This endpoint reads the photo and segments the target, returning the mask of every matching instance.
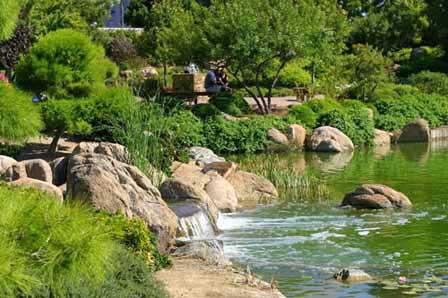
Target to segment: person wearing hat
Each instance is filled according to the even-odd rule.
[[[228,89],[227,84],[228,86],[228,81],[227,76],[222,68],[211,67],[205,78],[204,86],[207,92],[212,93],[217,93],[226,91]]]

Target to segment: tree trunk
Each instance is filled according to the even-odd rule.
[[[51,141],[50,147],[48,151],[48,153],[53,154],[57,152],[58,148],[58,144],[59,140],[62,136],[64,132],[64,130],[59,130],[53,138],[52,143]]]
[[[260,112],[260,113],[264,113],[263,105],[262,105],[257,96],[247,85],[244,80],[238,77],[237,72],[233,72],[229,67],[226,67],[227,71],[242,85],[243,85],[244,88],[254,100],[255,101]]]
[[[280,74],[286,65],[287,61],[285,60],[284,62],[283,60],[277,71],[273,81],[270,87],[269,88],[267,96],[268,100],[267,106],[268,112],[269,113],[273,112],[272,111],[272,91],[275,87],[279,79]]]

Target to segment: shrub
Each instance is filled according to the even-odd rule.
[[[4,185],[0,185],[0,207],[2,214],[0,221],[0,237],[1,241],[0,258],[2,262],[0,269],[0,297],[16,297],[42,291],[48,293],[50,297],[68,297],[69,287],[95,287],[102,283],[108,272],[113,265],[113,257],[118,245],[112,239],[108,227],[98,222],[91,211],[85,207],[69,204],[61,204],[47,195],[30,189],[9,187]]]
[[[364,144],[369,145],[372,143],[374,136],[374,122],[371,118],[367,110],[363,109],[364,110],[350,110],[348,111],[334,110],[321,114],[318,119],[318,126],[331,126],[336,128],[340,130],[348,136],[352,140],[355,145],[362,145]]]
[[[251,110],[249,105],[243,97],[224,93],[220,94],[217,94],[210,99],[209,103],[213,105],[223,112],[233,116],[240,116],[249,113]]]
[[[227,121],[221,117],[217,117],[206,121],[203,132],[207,147],[213,150],[214,152],[227,154],[232,153],[252,153],[264,151],[268,145],[267,130],[273,127],[281,129],[285,128],[287,124],[286,120],[273,117],[256,117],[251,119],[238,121],[238,122]]]
[[[415,87],[410,85],[398,84],[382,84],[376,89],[372,97],[373,101],[385,99],[397,99],[403,96],[412,96],[416,94],[420,93],[419,89]]]
[[[410,122],[418,118],[423,118],[427,120],[431,127],[435,127],[448,124],[448,97],[437,95],[429,95],[420,93],[415,96],[404,96],[397,99],[381,100],[375,102],[374,104],[378,112],[375,117],[376,127],[389,131],[392,131],[400,129]]]
[[[201,121],[189,111],[180,111],[170,116],[166,119],[167,123],[167,129],[164,137],[171,142],[172,145],[179,150],[183,150],[192,146],[201,146],[206,142],[202,133],[203,125]]]
[[[108,45],[106,53],[109,58],[122,68],[126,68],[125,66],[127,62],[137,55],[137,51],[131,39],[125,36],[119,36],[112,39]]]
[[[309,129],[313,129],[316,127],[317,123],[317,114],[308,106],[310,105],[296,105],[292,107],[291,107],[288,112],[288,116],[292,118],[294,121],[299,123]]]
[[[201,119],[205,120],[209,118],[212,118],[221,114],[220,112],[214,105],[210,104],[196,104],[192,109],[192,113],[197,117]]]
[[[292,88],[298,86],[306,86],[310,85],[312,80],[310,73],[304,70],[305,63],[300,60],[294,60],[286,65],[286,66],[281,73],[279,78],[278,85],[280,86]]]
[[[332,110],[343,110],[343,105],[342,107],[341,103],[336,100],[332,99],[323,99],[321,100],[312,100],[306,103],[306,105],[310,107],[315,113],[320,114],[328,112]]]
[[[115,77],[117,73],[117,67],[104,56],[104,50],[100,47],[92,43],[88,36],[82,33],[67,29],[63,29],[51,33],[40,39],[32,48],[28,55],[22,58],[17,68],[17,83],[22,87],[30,90],[36,93],[46,92],[50,95],[58,98],[75,97],[86,97],[93,93],[93,91],[104,86],[106,79]]]
[[[416,87],[421,91],[429,94],[434,93],[442,95],[448,96],[448,75],[443,73],[438,73],[426,71],[410,76],[409,80],[410,84]]]
[[[25,93],[18,91],[14,87],[1,82],[0,83],[0,138],[7,141],[24,141],[26,138],[38,135],[42,125],[38,107],[32,103],[31,96]]]

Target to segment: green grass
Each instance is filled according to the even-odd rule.
[[[279,193],[280,199],[282,201],[292,202],[325,201],[330,199],[330,194],[325,182],[311,175],[301,173],[295,169],[291,161],[282,159],[278,156],[266,155],[255,157],[240,157],[236,159],[242,169],[264,177],[271,181],[276,187]]]
[[[153,267],[147,265],[144,259],[119,241],[114,232],[114,227],[98,217],[98,213],[86,206],[71,202],[62,204],[46,194],[28,188],[16,188],[0,183],[0,209],[2,213],[0,220],[0,298],[17,297],[53,298],[66,297],[126,297],[159,298],[166,297],[165,292],[152,276]],[[136,248],[147,248],[139,244]]]

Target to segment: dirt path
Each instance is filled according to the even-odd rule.
[[[258,280],[231,268],[219,268],[215,266],[209,265],[199,259],[185,258],[173,258],[174,264],[172,268],[158,272],[155,276],[165,284],[171,298],[283,298],[285,297],[276,290],[272,290],[269,284]]]

